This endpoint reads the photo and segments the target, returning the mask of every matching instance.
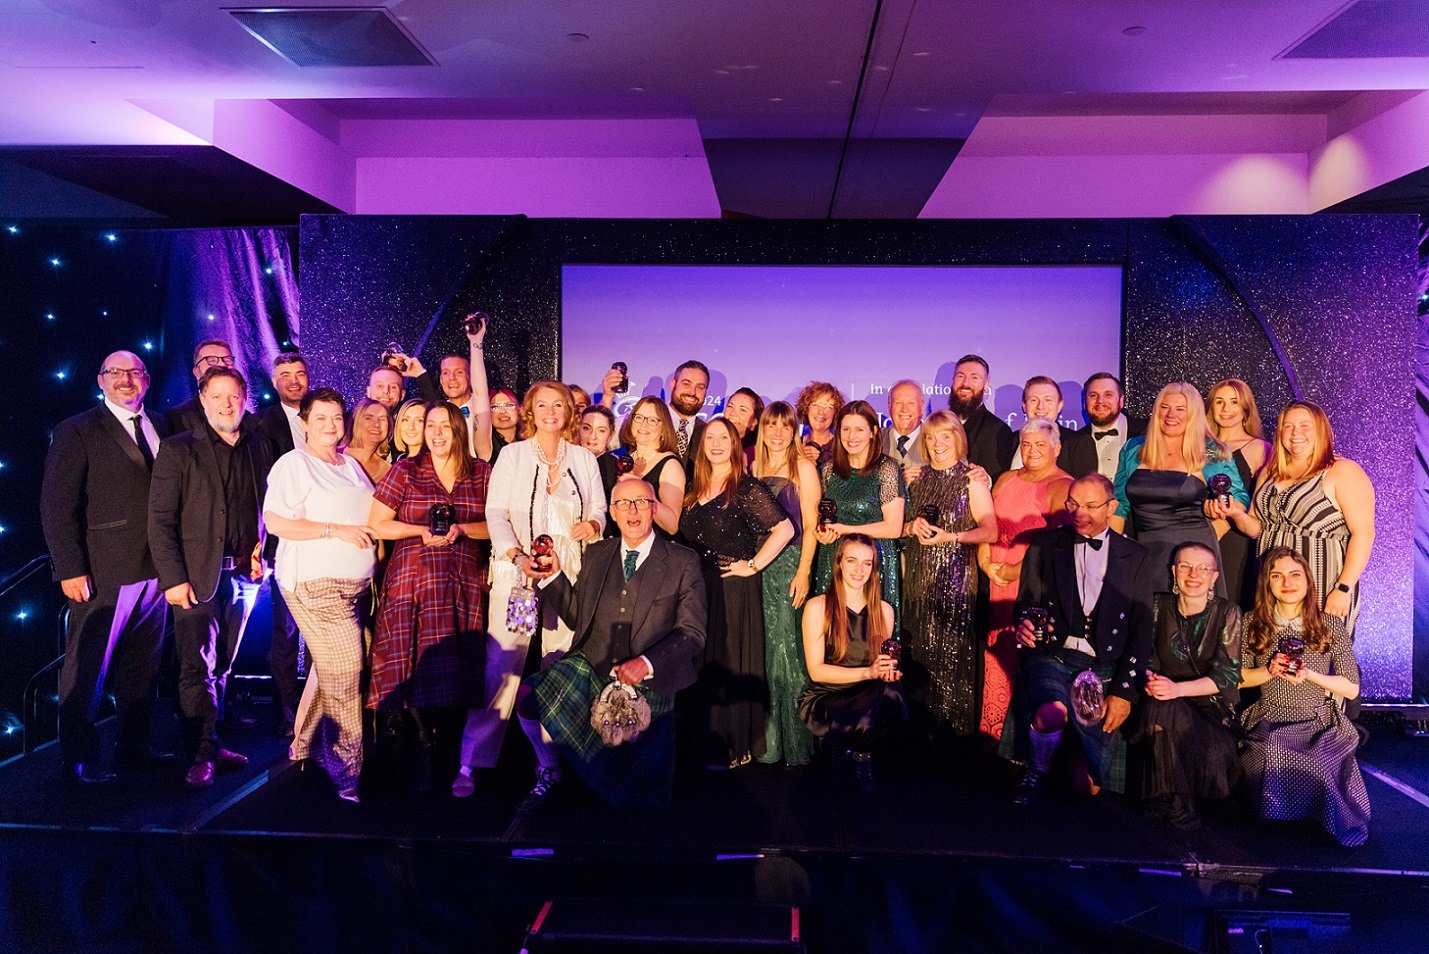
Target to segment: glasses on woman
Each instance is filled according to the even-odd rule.
[[[640,414],[635,414],[631,416],[631,421],[637,425],[641,425],[658,426],[662,421],[657,417]]]
[[[490,409],[493,411],[498,411],[507,412],[514,411],[517,407],[517,405],[513,403],[499,403],[490,405]]]
[[[654,500],[647,498],[637,498],[633,499],[624,499],[613,501],[611,505],[612,510],[619,512],[625,512],[632,508],[637,512],[645,512],[651,510],[655,504]]]
[[[1200,576],[1207,576],[1216,571],[1217,568],[1213,565],[1207,564],[1200,564],[1178,563],[1174,565],[1174,568],[1189,575]]]

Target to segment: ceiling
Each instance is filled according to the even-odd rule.
[[[722,209],[729,213],[792,217],[915,216],[985,115],[1308,114],[1329,114],[1363,91],[1429,90],[1429,63],[1412,38],[1429,39],[1429,4],[1416,0],[1204,0],[1184,5],[1155,0],[617,0],[398,0],[382,6],[435,65],[375,67],[297,66],[257,40],[216,0],[0,0],[0,214],[41,205],[34,190],[52,188],[55,208],[99,208],[60,200],[66,182],[172,222],[245,221],[231,201],[238,175],[261,201],[248,218],[283,220],[333,207],[295,186],[256,178],[211,156],[185,175],[177,195],[156,199],[153,176],[131,177],[135,155],[104,147],[214,147],[210,140],[151,111],[149,103],[254,100],[316,101],[335,117],[501,114],[534,118],[637,114],[653,103],[694,118]]]

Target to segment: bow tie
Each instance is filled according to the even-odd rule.
[[[1100,550],[1105,542],[1104,539],[1097,537],[1090,538],[1078,535],[1075,543],[1079,545],[1084,544],[1089,546],[1095,550]]]
[[[1119,433],[1118,429],[1114,428],[1103,431],[1094,431],[1093,433],[1094,439],[1099,441],[1105,437],[1112,436],[1117,436]]]

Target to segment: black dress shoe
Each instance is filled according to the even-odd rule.
[[[1046,778],[1046,774],[1028,765],[1014,790],[1013,799],[1014,803],[1020,805],[1029,805],[1034,803],[1039,797],[1040,792]]]
[[[537,773],[537,780],[530,793],[521,800],[516,809],[518,815],[528,815],[538,810],[549,801],[560,781],[560,774],[558,769],[539,769]]]
[[[116,754],[116,761],[120,766],[132,768],[148,768],[165,766],[178,761],[179,757],[177,753],[163,750],[148,744],[133,746],[125,746],[119,749]]]
[[[220,747],[214,752],[213,763],[218,771],[227,772],[238,770],[248,763],[247,756]]]
[[[190,789],[205,788],[213,785],[214,766],[212,762],[199,760],[193,763],[185,776],[184,785]]]
[[[63,778],[66,783],[79,786],[95,786],[113,783],[116,779],[116,775],[101,768],[93,763],[66,763],[63,768]]]

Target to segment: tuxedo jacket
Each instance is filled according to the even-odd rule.
[[[56,425],[45,463],[40,503],[42,525],[57,581],[90,575],[96,592],[115,592],[123,585],[156,577],[149,544],[147,517],[151,474],[133,436],[103,403]],[[170,433],[163,416],[145,412],[161,440]]]
[[[706,594],[698,558],[694,551],[655,535],[652,551],[638,569],[639,586],[631,633],[631,657],[646,656],[655,673],[645,684],[659,694],[670,695],[695,683],[696,675],[694,660],[704,646],[706,635]],[[574,632],[572,651],[579,650],[588,639],[605,583],[610,577],[611,563],[622,561],[620,537],[602,539],[586,549],[574,588],[562,572],[540,591],[543,602],[555,600],[558,613]]]
[[[210,600],[217,590],[224,551],[226,501],[218,461],[206,427],[172,436],[162,441],[155,462],[149,497],[149,540],[161,590],[188,582],[201,602]],[[259,541],[265,536],[261,508],[266,495],[267,477],[274,460],[272,444],[263,433],[251,425],[244,427],[256,500]]]
[[[694,463],[706,424],[705,420],[697,417],[692,424],[686,454],[681,460],[686,472],[687,481],[692,479]],[[674,425],[678,428],[678,419]]]
[[[1017,446],[1017,437],[1008,425],[985,406],[979,406],[963,425],[968,441],[968,460],[984,468],[994,482],[1001,474],[1009,469]]]
[[[206,418],[197,394],[186,401],[169,409],[165,414],[168,426],[169,434],[175,435],[202,427],[206,422]]]
[[[1090,639],[1100,662],[1114,661],[1114,675],[1108,693],[1133,702],[1145,678],[1145,669],[1153,653],[1153,572],[1146,547],[1111,530],[1106,545],[1110,549],[1106,574],[1095,611],[1097,624]],[[1082,609],[1074,555],[1077,534],[1071,526],[1042,531],[1034,535],[1023,562],[1014,619],[1020,619],[1027,607],[1042,606],[1051,612],[1053,645],[1060,645],[1063,638],[1082,635],[1087,621]]]
[[[1057,462],[1059,467],[1075,479],[1079,479],[1097,470],[1098,457],[1092,425],[1087,425],[1069,435],[1064,431],[1062,447]],[[1147,424],[1146,419],[1127,416],[1127,434],[1123,436],[1127,440],[1144,435]]]

